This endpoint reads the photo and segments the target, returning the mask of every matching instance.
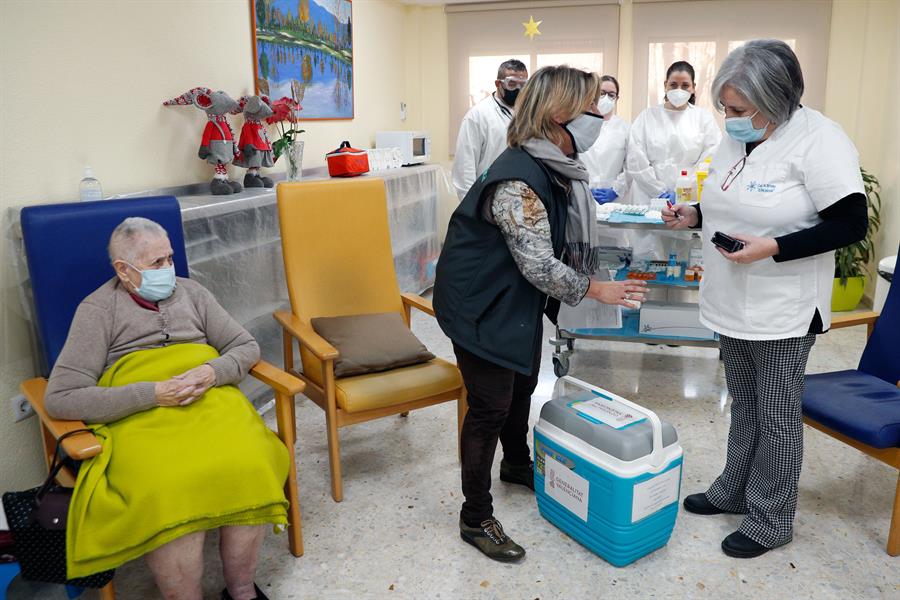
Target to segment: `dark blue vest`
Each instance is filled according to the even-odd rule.
[[[558,300],[550,299],[523,277],[515,262],[499,227],[485,219],[483,205],[490,190],[498,183],[510,180],[523,180],[539,197],[546,208],[550,224],[554,257],[560,258],[564,247],[568,199],[567,191],[553,179],[548,168],[520,148],[509,148],[490,166],[469,191],[451,218],[442,252],[437,267],[433,303],[439,325],[451,340],[466,350],[486,360],[526,375],[531,375],[534,353],[540,348],[542,312],[555,323],[559,308]]]

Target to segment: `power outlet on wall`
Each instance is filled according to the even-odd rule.
[[[405,102],[401,102],[400,105],[400,121],[405,122],[407,118],[407,105]]]
[[[35,414],[34,409],[25,397],[21,394],[11,398],[11,405],[13,414],[14,422],[19,422],[32,416]]]

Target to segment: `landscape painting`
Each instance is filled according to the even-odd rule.
[[[299,115],[301,120],[332,119],[352,119],[354,115],[353,80],[352,0],[251,0],[254,42],[254,64],[257,94],[267,94],[273,101],[283,97],[293,97],[303,107]]]

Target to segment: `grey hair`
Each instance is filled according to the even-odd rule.
[[[723,62],[712,83],[711,95],[720,112],[723,108],[719,99],[722,88],[729,85],[748,101],[757,107],[763,116],[777,125],[785,123],[799,106],[804,90],[803,76],[799,61],[790,47],[782,41],[773,39],[760,39],[750,41],[730,52]]]
[[[111,262],[118,260],[124,260],[134,265],[140,257],[143,244],[139,242],[144,235],[168,237],[166,230],[160,225],[152,220],[141,217],[129,217],[120,223],[114,230],[111,235],[108,246],[109,255]]]

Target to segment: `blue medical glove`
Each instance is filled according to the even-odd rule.
[[[665,199],[674,203],[675,199],[675,195],[674,191],[668,190],[660,194],[658,197],[659,198]]]
[[[594,198],[599,204],[604,204],[613,201],[618,198],[618,194],[611,188],[599,188],[593,189],[591,191]]]

